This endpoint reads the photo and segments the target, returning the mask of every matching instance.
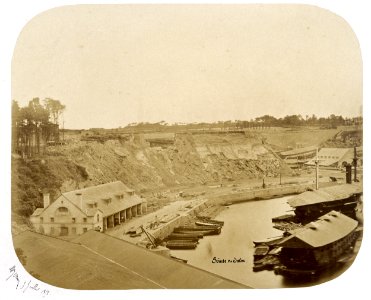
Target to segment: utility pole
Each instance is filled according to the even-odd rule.
[[[319,167],[318,152],[318,147],[316,150],[316,158],[315,162],[316,168],[316,182],[315,180],[316,186],[316,190],[320,189],[319,188]]]
[[[357,175],[357,162],[358,160],[356,150],[356,146],[354,146],[354,156],[353,160],[354,170],[354,182],[358,182]]]

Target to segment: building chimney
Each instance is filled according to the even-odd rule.
[[[346,170],[346,182],[347,184],[351,184],[352,182],[352,165],[350,164],[348,164],[345,166]]]
[[[43,207],[45,208],[49,206],[50,204],[50,194],[46,192],[44,192],[43,195]]]
[[[316,173],[315,184],[315,189],[318,190],[319,188],[319,167],[318,152],[318,147],[316,150],[316,156],[315,163],[316,167],[315,171],[316,169],[315,175]]]
[[[354,147],[354,156],[353,160],[354,170],[354,182],[358,182],[357,175],[357,163],[358,159],[357,156],[356,147]]]
[[[80,208],[82,211],[83,206],[83,202],[82,193],[78,192],[77,191],[76,195],[79,196],[80,202]]]

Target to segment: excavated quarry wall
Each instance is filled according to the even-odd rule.
[[[126,141],[110,140],[103,143],[79,141],[60,147],[49,147],[50,155],[54,151],[85,169],[88,175],[88,180],[79,183],[79,187],[93,185],[116,180],[120,180],[136,190],[166,187],[173,187],[178,185],[207,184],[213,182],[229,181],[252,178],[256,178],[260,176],[277,176],[280,171],[280,161],[256,138],[248,138],[242,134],[218,135],[205,135],[177,134],[174,138],[174,144],[167,147],[150,147],[146,136],[139,134],[134,134]]]

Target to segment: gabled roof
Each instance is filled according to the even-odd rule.
[[[319,165],[322,166],[330,166],[336,163],[341,162],[346,154],[351,153],[353,153],[353,149],[351,148],[322,148],[318,153]],[[315,159],[312,159],[306,164],[310,165],[314,165],[315,163]]]
[[[280,242],[279,245],[283,247],[294,248],[315,248],[325,246],[341,239],[345,237],[355,230],[358,224],[357,221],[340,213],[341,212],[332,211],[320,217],[317,221],[307,224],[305,227],[291,231],[291,235]]]
[[[345,199],[355,194],[362,193],[362,185],[358,183],[354,183],[352,184],[344,184],[327,187],[316,190],[310,191],[305,192],[291,198],[286,202],[292,207],[297,207],[301,206],[317,204],[318,203],[327,202]]]
[[[133,191],[120,181],[117,181],[100,185],[63,193],[61,197],[65,197],[84,212],[91,215],[95,214],[96,209],[102,210],[103,216],[108,216],[143,202],[145,201],[135,194],[130,195]],[[96,207],[89,205],[96,203]],[[119,197],[123,195],[123,199]]]
[[[39,216],[44,210],[44,208],[37,208],[33,213],[31,216]]]

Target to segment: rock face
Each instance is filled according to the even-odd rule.
[[[135,189],[144,189],[160,187],[170,187],[182,184],[198,184],[218,181],[254,178],[261,176],[278,176],[280,167],[280,162],[259,140],[248,138],[240,134],[232,134],[227,136],[178,134],[174,137],[174,144],[166,147],[153,147],[147,142],[144,134],[139,134],[126,141],[110,140],[104,143],[79,141],[59,149],[63,155],[67,157],[77,164],[85,168],[90,182],[95,184],[119,179]]]
[[[135,134],[126,139],[109,139],[105,142],[80,140],[79,136],[67,136],[65,145],[47,147],[43,155],[30,161],[26,161],[20,158],[13,157],[12,178],[12,195],[13,211],[27,217],[36,207],[40,207],[43,190],[48,189],[54,199],[59,193],[94,185],[119,180],[138,191],[144,191],[154,189],[165,189],[185,185],[219,184],[223,182],[267,176],[277,176],[281,169],[279,159],[256,137],[248,137],[243,134],[216,135],[212,134],[189,134],[185,133],[173,135],[174,142],[156,147],[149,143],[146,134]],[[155,139],[160,140],[162,136],[158,134]]]

